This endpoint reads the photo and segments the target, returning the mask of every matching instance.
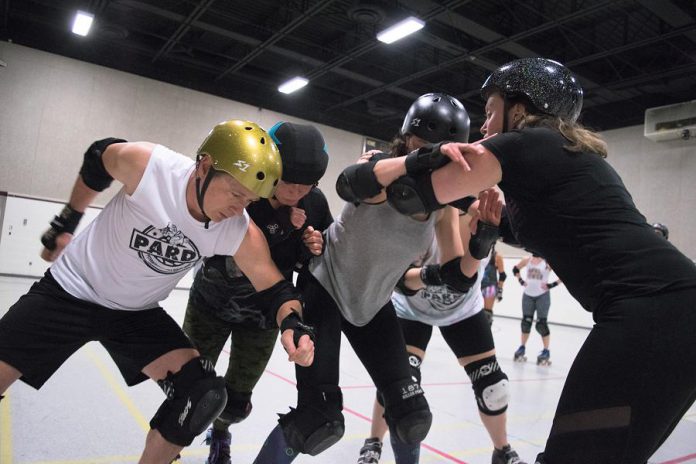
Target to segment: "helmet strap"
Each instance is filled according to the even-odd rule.
[[[511,106],[507,94],[504,94],[503,97],[504,106],[503,107],[503,121],[502,132],[504,133],[508,131],[508,113]]]
[[[203,203],[204,196],[208,188],[211,181],[215,174],[215,170],[211,165],[206,176],[201,185],[201,179],[198,173],[198,169],[200,165],[201,155],[197,155],[196,162],[196,177],[195,182],[196,192],[196,196],[199,208],[204,216],[205,228],[208,229],[209,227],[210,219],[207,215],[204,210]]]

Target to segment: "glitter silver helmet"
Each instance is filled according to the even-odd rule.
[[[458,99],[443,93],[427,93],[417,98],[408,110],[402,125],[401,134],[412,134],[430,143],[435,143],[443,141],[468,142],[470,127],[470,118],[464,106]]]
[[[522,94],[526,96],[538,111],[542,113],[560,117],[571,122],[576,122],[581,110],[583,99],[583,91],[576,77],[563,65],[555,61],[543,58],[523,58],[505,64],[494,71],[486,80],[480,90],[485,100],[493,90],[498,90],[507,98]]]

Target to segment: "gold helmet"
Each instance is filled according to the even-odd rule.
[[[245,187],[260,197],[267,198],[271,197],[282,174],[282,162],[278,148],[267,132],[255,123],[249,121],[235,120],[229,120],[216,125],[203,142],[197,152],[198,156],[209,155],[212,159],[214,169],[225,172],[231,175]]]

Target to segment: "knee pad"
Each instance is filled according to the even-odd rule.
[[[409,444],[421,443],[426,437],[432,422],[432,415],[419,383],[414,382],[409,379],[405,379],[391,384],[382,391],[385,405],[385,418],[391,433],[395,434],[402,443]]]
[[[505,412],[507,408],[509,400],[509,388],[507,375],[501,370],[499,365],[495,356],[492,356],[469,364],[464,368],[472,382],[472,385],[479,410],[486,415],[493,416],[501,414]]]
[[[536,331],[542,336],[542,337],[547,336],[550,334],[550,330],[548,326],[547,319],[545,318],[539,318],[535,326]]]
[[[417,355],[412,353],[408,353],[408,357],[412,381],[421,384],[421,372],[420,367],[422,363],[422,359]],[[385,405],[384,398],[381,392],[377,391],[376,396],[377,401],[383,408]]]
[[[521,324],[521,329],[522,333],[526,333],[527,334],[531,332],[532,322],[533,322],[533,318],[528,316],[524,316],[522,319]]]
[[[339,441],[344,434],[345,430],[344,418],[342,412],[342,394],[338,386],[331,386],[324,388],[319,388],[311,390],[300,388],[297,409],[291,408],[291,412],[280,417],[279,422],[288,445],[300,452],[314,456],[319,454]]]
[[[228,387],[227,392],[227,402],[225,407],[218,418],[222,422],[229,424],[233,424],[241,422],[249,416],[252,410],[253,406],[250,400],[253,393],[249,392],[241,393],[232,391]]]
[[[224,379],[215,375],[214,367],[210,361],[200,357],[195,357],[181,367],[180,371],[174,374],[169,373],[165,379],[157,382],[168,397],[157,411],[150,422],[150,427],[159,431],[162,436],[168,441],[179,446],[189,446],[195,437],[204,431],[220,413],[225,406],[227,399]]]

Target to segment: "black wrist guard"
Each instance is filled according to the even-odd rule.
[[[481,221],[479,221],[477,225],[477,233],[471,236],[469,243],[469,252],[472,257],[479,260],[484,259],[489,253],[492,247],[497,240],[499,231],[498,227]]]
[[[420,277],[421,281],[426,285],[433,286],[440,286],[444,284],[440,272],[441,266],[437,264],[421,266]]]
[[[449,142],[441,142],[437,144],[429,144],[411,152],[406,156],[405,163],[406,171],[408,175],[415,175],[441,167],[448,163],[451,160],[440,152],[440,148],[443,144]]]
[[[521,283],[519,284],[523,286],[527,283],[525,281],[522,277],[518,277],[518,282]]]
[[[496,289],[496,298],[498,302],[502,301],[503,297],[503,288],[499,286]]]
[[[109,187],[113,180],[113,178],[107,171],[104,165],[102,158],[103,153],[109,145],[116,143],[122,143],[127,141],[123,139],[113,138],[107,138],[95,142],[88,148],[84,155],[83,165],[80,170],[80,174],[84,183],[92,190],[100,192]]]
[[[452,206],[459,209],[465,214],[467,214],[469,207],[478,199],[473,196],[468,196],[448,203],[448,205]]]
[[[551,289],[559,285],[559,283],[560,282],[556,281],[555,282],[547,284],[548,289]]]
[[[304,323],[298,313],[294,310],[281,321],[280,330],[281,335],[287,329],[293,330],[293,341],[296,346],[298,346],[300,338],[304,335],[308,335],[313,342],[316,337],[315,332],[313,327]]]
[[[79,212],[75,210],[69,205],[65,205],[63,209],[59,215],[56,215],[50,223],[50,227],[41,237],[41,243],[49,250],[53,251],[56,247],[56,240],[57,236],[63,233],[68,233],[73,234],[77,227],[84,213]]]

